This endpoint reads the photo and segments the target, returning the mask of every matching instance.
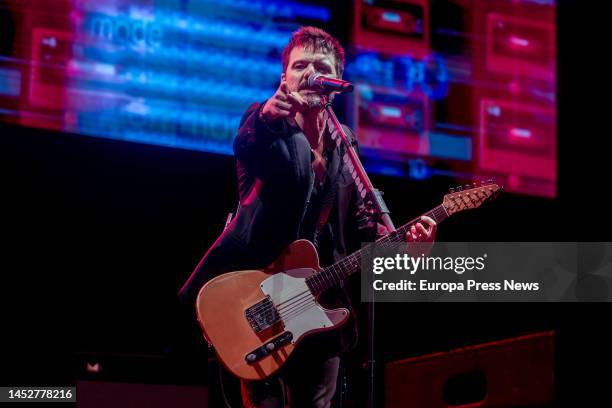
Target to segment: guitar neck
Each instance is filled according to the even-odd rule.
[[[389,234],[382,237],[374,243],[367,246],[313,275],[306,279],[307,284],[315,296],[338,284],[349,276],[361,269],[361,262],[363,253],[373,245],[386,245],[406,241],[405,237],[411,227],[421,220],[421,217],[417,217],[402,226]],[[442,204],[422,215],[432,218],[438,224],[450,216]]]

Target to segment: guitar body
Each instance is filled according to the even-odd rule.
[[[305,279],[320,270],[317,251],[309,241],[299,240],[294,242],[268,267],[263,270],[249,270],[226,273],[211,280],[201,289],[196,302],[197,315],[205,337],[213,345],[220,360],[229,371],[240,378],[248,380],[261,380],[276,372],[289,358],[300,341],[307,335],[318,331],[335,329],[345,323],[349,315],[347,308],[328,310],[320,306],[307,285]]]

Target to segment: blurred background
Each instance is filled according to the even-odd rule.
[[[576,148],[588,140],[588,151],[598,151],[597,138],[588,139],[575,115],[582,100],[576,96],[584,78],[576,72],[592,59],[579,40],[588,7],[570,1],[536,0],[267,1],[259,0],[0,0],[0,162],[2,177],[2,227],[8,242],[2,250],[2,320],[5,326],[1,366],[2,384],[161,384],[199,391],[211,383],[208,352],[195,322],[177,303],[176,292],[224,226],[227,214],[238,204],[232,144],[242,113],[251,103],[264,101],[276,90],[281,72],[280,55],[292,32],[302,25],[320,26],[340,40],[348,53],[344,78],[356,84],[355,92],[337,98],[334,108],[341,120],[356,130],[365,166],[375,185],[382,190],[397,225],[440,204],[447,188],[493,178],[506,191],[495,203],[475,211],[457,214],[439,227],[438,241],[605,241],[607,230],[598,224],[606,211],[576,188],[584,158]],[[392,361],[544,331],[555,333],[555,397],[566,401],[579,395],[576,376],[594,388],[589,364],[603,364],[607,341],[603,313],[608,304],[380,304],[377,314],[380,405],[385,401],[384,365]],[[357,350],[347,365],[347,405],[364,400],[364,350]]]

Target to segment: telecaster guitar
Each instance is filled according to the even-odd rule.
[[[349,318],[349,311],[343,308],[331,310],[323,308],[317,301],[320,294],[360,270],[361,257],[363,249],[326,268],[320,267],[316,248],[307,240],[297,240],[285,249],[273,264],[262,270],[248,270],[226,273],[211,280],[200,290],[196,304],[197,316],[205,337],[213,346],[220,360],[229,371],[240,378],[248,380],[261,380],[273,374],[284,364],[304,337],[316,332],[338,328]],[[502,190],[497,184],[483,184],[476,187],[454,191],[444,196],[443,203],[425,214],[439,223],[457,212],[476,208],[496,196]],[[403,242],[410,227],[420,220],[419,216],[376,242]]]

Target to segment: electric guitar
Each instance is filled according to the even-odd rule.
[[[363,249],[326,268],[320,268],[316,248],[308,240],[297,240],[288,246],[270,266],[262,270],[248,270],[226,273],[207,282],[200,291],[196,303],[197,315],[206,340],[213,345],[219,359],[229,371],[238,377],[247,380],[261,380],[276,372],[287,360],[303,338],[313,333],[337,328],[347,321],[350,312],[344,308],[329,310],[319,305],[317,301],[319,295],[360,269]],[[495,184],[483,184],[479,185],[459,187],[444,196],[443,203],[425,214],[439,223],[457,212],[476,208],[498,195],[502,188]],[[404,242],[410,227],[420,221],[419,216],[381,239],[376,243]]]

